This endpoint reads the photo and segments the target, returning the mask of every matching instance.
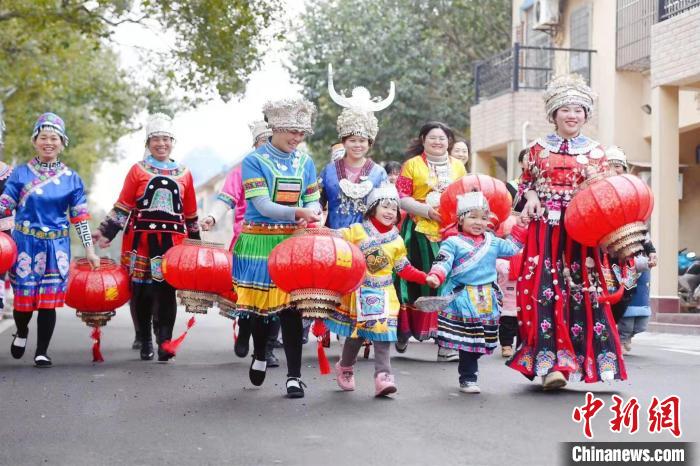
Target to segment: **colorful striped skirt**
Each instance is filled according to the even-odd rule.
[[[246,224],[234,247],[233,272],[233,277],[238,298],[236,305],[238,313],[250,313],[262,316],[268,316],[289,307],[289,295],[276,287],[272,281],[268,269],[268,258],[273,248],[286,239],[290,237],[296,227],[287,225],[269,229],[265,226]]]

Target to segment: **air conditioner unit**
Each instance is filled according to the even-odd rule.
[[[560,11],[559,0],[536,0],[534,5],[535,19],[533,28],[537,30],[549,30],[559,25],[560,17]]]

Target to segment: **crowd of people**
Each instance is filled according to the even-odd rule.
[[[268,368],[280,365],[274,351],[281,333],[287,368],[286,394],[292,399],[305,396],[301,372],[303,344],[308,337],[308,321],[270,277],[267,260],[271,250],[299,229],[324,225],[361,249],[368,269],[360,288],[345,297],[325,325],[345,341],[334,371],[340,390],[355,389],[355,364],[362,345],[374,348],[375,396],[386,396],[398,391],[389,353],[408,351],[410,339],[437,341],[437,362],[456,361],[460,391],[479,394],[478,360],[500,346],[507,365],[530,379],[541,377],[544,390],[558,389],[573,381],[595,382],[626,379],[623,352],[631,350],[632,335],[644,331],[649,314],[649,270],[657,261],[650,241],[638,257],[614,257],[602,249],[583,246],[568,235],[563,219],[568,205],[579,186],[591,177],[627,172],[626,157],[618,147],[606,147],[581,133],[594,109],[594,95],[581,78],[570,74],[552,79],[545,92],[545,112],[555,131],[537,139],[518,155],[522,174],[507,185],[513,199],[513,219],[494,219],[487,197],[481,192],[467,192],[457,198],[455,225],[446,225],[440,210],[441,195],[452,182],[465,176],[470,147],[443,122],[431,121],[422,125],[401,162],[377,163],[369,156],[380,131],[375,113],[390,106],[394,98],[393,82],[388,98],[374,100],[364,88],[356,88],[350,97],[336,93],[329,72],[329,95],[342,109],[337,121],[338,143],[331,146],[331,161],[317,173],[313,160],[298,147],[313,130],[315,105],[299,97],[267,103],[262,109],[266,120],[252,123],[253,149],[227,176],[214,208],[199,220],[191,171],[170,159],[175,136],[169,116],[153,114],[147,126],[144,158],[130,169],[116,204],[92,233],[83,184],[79,176],[58,159],[69,143],[65,125],[59,116],[47,112],[38,119],[32,135],[36,156],[24,166],[2,168],[3,193],[0,199],[0,230],[11,230],[19,255],[10,273],[14,294],[14,316],[17,328],[11,346],[12,357],[21,358],[27,345],[28,325],[35,310],[38,324],[35,366],[51,367],[48,348],[56,320],[55,309],[63,305],[70,260],[69,223],[73,223],[93,267],[100,266],[93,244],[105,248],[123,230],[121,262],[131,276],[131,307],[136,333],[135,345],[144,361],[155,358],[154,334],[159,362],[175,356],[168,350],[176,317],[176,290],[163,279],[162,258],[168,249],[217,226],[229,210],[234,210],[232,283],[238,297],[230,317],[239,319],[235,355],[247,357],[252,336],[251,384],[263,385]],[[496,236],[494,225],[499,222],[509,226]]]

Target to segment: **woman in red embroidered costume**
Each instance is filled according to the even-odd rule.
[[[506,364],[530,378],[542,376],[544,390],[562,388],[569,381],[593,382],[627,378],[618,335],[609,304],[599,304],[598,299],[605,285],[602,274],[600,249],[584,247],[570,238],[564,227],[564,214],[577,186],[589,177],[608,169],[601,144],[579,133],[582,125],[591,117],[594,94],[580,76],[568,75],[555,78],[548,85],[544,96],[547,116],[555,126],[555,132],[537,140],[530,146],[518,194],[527,200],[521,218],[530,225],[523,253],[524,260],[517,287],[517,301],[522,345]]]
[[[134,164],[127,175],[119,199],[94,235],[100,247],[106,247],[121,229],[125,229],[122,245],[122,264],[128,268],[132,282],[132,303],[135,308],[141,342],[141,359],[150,361],[154,357],[151,333],[151,320],[158,322],[155,330],[158,346],[158,361],[166,361],[175,356],[162,348],[162,343],[171,339],[176,316],[176,302],[175,289],[164,281],[161,267],[162,257],[169,248],[182,242],[185,237],[199,239],[199,226],[197,220],[197,208],[192,176],[189,170],[170,159],[174,138],[171,118],[163,114],[153,114],[147,126],[146,157],[140,162]]]

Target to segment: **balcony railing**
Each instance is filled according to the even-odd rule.
[[[641,71],[648,70],[650,66],[651,36],[651,28],[653,24],[660,22],[696,7],[700,6],[700,0],[617,0],[617,48],[616,65],[618,70],[635,71]]]
[[[596,50],[530,46],[521,45],[516,42],[512,48],[477,63],[474,70],[475,86],[475,100],[477,104],[482,99],[494,97],[509,92],[514,92],[525,89],[543,90],[553,75],[571,72],[581,74],[590,85],[591,55]]]

